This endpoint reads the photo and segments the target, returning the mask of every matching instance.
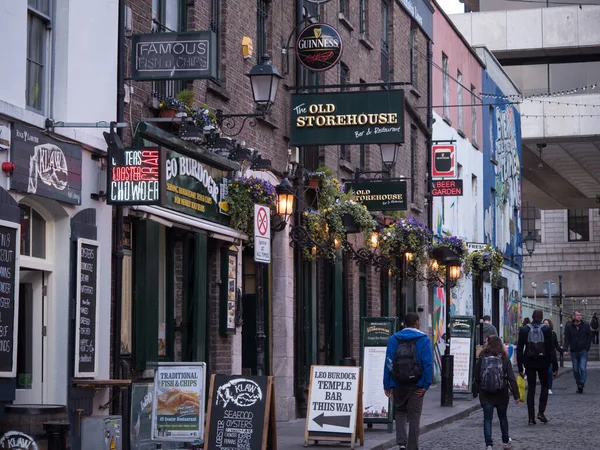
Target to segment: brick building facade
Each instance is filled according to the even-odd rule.
[[[291,95],[297,86],[319,85],[306,91],[323,93],[339,91],[322,85],[349,85],[348,91],[359,90],[362,83],[366,90],[405,89],[404,140],[391,176],[408,178],[408,209],[405,214],[427,222],[427,158],[430,135],[429,70],[428,53],[432,31],[430,2],[418,0],[409,11],[402,2],[390,0],[338,0],[319,5],[303,0],[278,2],[262,0],[241,2],[229,0],[133,0],[126,3],[131,12],[131,34],[212,29],[217,35],[218,79],[187,81],[128,81],[125,120],[133,125],[126,133],[126,146],[133,143],[134,133],[148,142],[167,141],[183,155],[196,155],[203,164],[213,163],[231,175],[256,175],[277,184],[286,172],[297,185],[319,166],[328,166],[340,180],[356,179],[358,172],[383,170],[378,145],[351,145],[290,147]],[[133,379],[150,378],[152,361],[207,361],[209,373],[255,373],[256,269],[252,249],[243,249],[244,235],[224,225],[212,225],[209,220],[152,207],[129,209],[133,226],[132,271],[124,279],[131,289],[131,317],[124,317],[123,328],[132,327],[128,352],[124,353],[134,368]],[[350,260],[347,255],[334,264],[325,261],[303,262],[299,250],[289,247],[289,227],[298,224],[293,218],[284,232],[272,233],[272,263],[265,268],[266,374],[274,375],[278,420],[288,420],[302,416],[306,401],[309,365],[319,363],[336,364],[360,361],[360,316],[393,315],[402,319],[407,311],[418,311],[424,315],[421,323],[426,327],[430,306],[426,287],[408,280],[402,289],[400,280]],[[158,116],[156,90],[163,95],[174,95],[183,88],[193,88],[195,104],[205,104],[226,114],[252,113],[256,111],[247,74],[266,52],[283,78],[274,104],[267,116],[245,124],[237,117],[232,129],[224,121],[223,134],[233,134],[234,144],[260,152],[262,158],[270,160],[272,169],[266,173],[254,171],[248,164],[232,162],[211,148],[208,163],[205,143],[182,145],[175,126],[152,120]],[[293,47],[297,31],[306,24],[322,22],[336,28],[343,39],[343,53],[339,63],[328,71],[316,73],[298,66]],[[230,333],[222,333],[222,294],[226,280],[223,262],[227,255],[235,258],[235,279],[243,309],[243,323]],[[342,323],[328,323],[333,319],[328,296],[340,295],[343,307]],[[246,59],[241,52],[244,36],[253,40],[253,54]],[[126,71],[130,74],[131,48],[128,39]],[[310,291],[297,280],[314,278]],[[138,248],[159,242],[160,249]],[[156,300],[154,286],[165,300]]]

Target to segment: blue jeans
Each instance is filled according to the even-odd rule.
[[[493,446],[492,433],[492,423],[494,406],[496,408],[500,424],[503,443],[509,443],[509,426],[507,416],[507,411],[508,405],[502,405],[486,404],[482,406],[484,417],[484,437],[486,446]]]
[[[586,380],[587,376],[587,368],[588,352],[585,350],[578,352],[571,352],[571,359],[573,368],[573,372],[575,380],[577,385],[585,385]]]
[[[548,388],[551,389],[552,389],[553,383],[553,365],[551,364],[549,365],[548,374]]]

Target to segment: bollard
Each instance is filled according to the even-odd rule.
[[[67,443],[67,435],[70,428],[70,424],[66,422],[46,422],[43,426],[48,438],[48,450],[64,450],[68,448]]]
[[[443,355],[442,358],[441,384],[441,406],[453,407],[453,355]]]

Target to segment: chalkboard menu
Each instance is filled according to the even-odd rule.
[[[76,299],[76,318],[77,322],[75,354],[75,377],[95,377],[97,373],[97,320],[98,278],[99,242],[79,238],[77,245],[77,271],[76,278],[77,282]]]
[[[453,370],[453,391],[467,393],[471,392],[473,362],[475,355],[475,337],[474,333],[475,329],[475,316],[464,316],[452,315],[450,322],[451,327],[450,352],[454,357]]]
[[[164,159],[161,159],[161,150],[157,148],[134,148],[124,150],[123,152],[111,151],[108,161],[108,172],[107,203],[112,204],[145,205],[159,205],[163,199],[164,185],[163,181],[164,165]]]
[[[205,437],[205,448],[213,450],[229,449],[246,450],[266,450],[268,441],[272,442],[270,448],[276,449],[275,425],[274,418],[269,416],[274,413],[273,377],[229,375],[218,375],[212,375],[209,396],[209,406]]]
[[[18,273],[18,269],[19,241],[17,235],[19,225],[0,220],[0,377],[14,377],[16,373],[16,335],[15,318],[18,313]]]

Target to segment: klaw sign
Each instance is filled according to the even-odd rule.
[[[271,263],[270,231],[270,207],[263,205],[255,204],[254,209],[254,258],[255,262],[266,263]]]

